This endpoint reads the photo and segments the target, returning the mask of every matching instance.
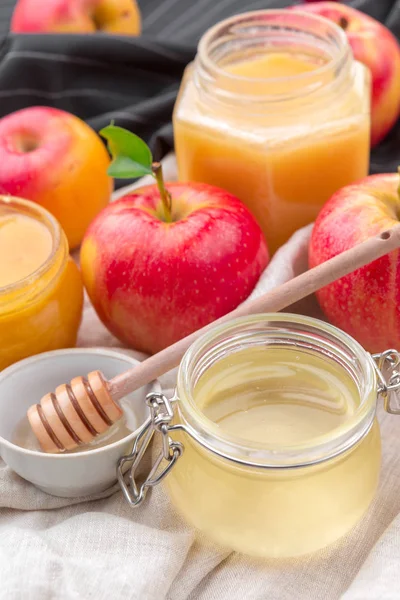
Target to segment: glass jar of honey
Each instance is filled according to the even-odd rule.
[[[179,368],[175,398],[170,402],[162,395],[151,395],[148,400],[152,415],[137,441],[132,454],[121,461],[119,479],[125,495],[131,505],[140,505],[147,489],[164,478],[171,499],[186,520],[221,545],[252,556],[269,557],[294,557],[315,551],[341,538],[360,520],[374,496],[378,484],[381,456],[379,427],[376,418],[377,396],[384,395],[386,408],[391,412],[389,391],[399,386],[400,377],[396,369],[400,356],[393,350],[372,357],[351,337],[329,324],[311,318],[282,313],[258,315],[238,319],[213,329],[196,341],[186,353]],[[162,451],[150,474],[140,487],[135,483],[135,472],[153,432],[162,433]],[[132,487],[127,486],[121,474],[126,461],[132,461]],[[388,365],[392,374],[387,384],[383,373]],[[159,471],[164,458],[167,466]]]
[[[0,288],[0,369],[29,356],[50,350],[74,346],[82,314],[83,296],[83,286],[78,268],[69,255],[68,242],[57,220],[43,208],[35,203],[14,197],[0,196]]]
[[[336,190],[367,175],[369,162],[370,128],[370,77],[366,68],[354,60],[345,32],[333,22],[315,15],[285,10],[264,10],[234,16],[214,26],[201,39],[195,61],[186,69],[174,113],[175,146],[180,179],[204,182],[222,187],[235,195],[247,205],[264,231],[271,254],[288,239],[295,230],[313,221],[322,206]]]

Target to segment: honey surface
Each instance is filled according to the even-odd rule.
[[[226,71],[237,76],[251,78],[267,78],[290,77],[315,70],[319,65],[304,56],[281,52],[275,52],[266,54],[252,58],[245,59],[225,67]]]
[[[46,262],[52,251],[52,236],[46,226],[39,221],[25,215],[5,211],[0,213],[0,257],[0,287],[4,287],[21,280],[30,275]]]
[[[203,413],[225,431],[240,438],[273,446],[277,446],[307,443],[320,436],[330,434],[353,415],[357,407],[357,392],[355,384],[339,365],[318,356],[294,350],[263,346],[234,353],[215,363],[200,379],[195,389],[195,398]]]

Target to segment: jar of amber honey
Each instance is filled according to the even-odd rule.
[[[78,268],[70,257],[67,240],[57,220],[43,208],[32,202],[12,197],[0,196],[0,291],[0,370],[25,357],[46,351],[75,345],[77,333],[81,318],[83,299],[83,287]]]
[[[384,396],[386,409],[391,412],[391,391],[399,386],[400,376],[397,370],[400,355],[392,350],[371,357],[354,339],[331,325],[312,318],[282,313],[258,315],[239,319],[215,328],[196,341],[186,353],[179,368],[175,398],[171,402],[161,395],[149,395],[152,416],[143,429],[132,454],[121,461],[119,479],[126,497],[133,507],[142,503],[147,489],[163,479],[174,504],[187,521],[221,545],[249,555],[265,557],[292,557],[313,552],[341,538],[360,520],[374,496],[378,482],[381,458],[380,434],[376,416],[377,397]],[[150,474],[140,486],[135,481],[135,472],[153,432],[162,436],[162,451]],[[127,485],[122,476],[123,465],[132,460],[132,487]]]
[[[322,206],[336,190],[367,175],[369,162],[370,130],[370,78],[366,68],[354,60],[345,32],[333,22],[315,15],[285,10],[265,10],[235,16],[214,26],[201,39],[195,61],[186,70],[174,113],[175,145],[180,179],[199,181],[219,186],[238,196],[250,209],[264,232],[271,252],[275,251],[299,228],[313,221]]]

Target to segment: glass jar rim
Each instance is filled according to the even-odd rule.
[[[241,317],[211,329],[192,344],[185,354],[180,364],[177,378],[176,399],[179,404],[180,414],[184,422],[183,427],[192,438],[205,448],[221,457],[246,466],[283,469],[310,466],[333,458],[347,451],[362,439],[368,432],[372,426],[376,411],[377,381],[373,359],[354,338],[332,325],[315,318],[288,313],[263,313],[247,317]],[[190,367],[194,364],[203,350],[220,336],[234,331],[238,326],[253,325],[266,321],[271,324],[281,321],[288,325],[295,324],[313,327],[319,331],[331,336],[341,342],[357,357],[362,367],[364,384],[359,405],[352,415],[343,423],[332,431],[335,435],[327,434],[316,439],[310,445],[302,444],[280,447],[278,451],[265,444],[253,443],[238,436],[233,436],[225,432],[215,423],[206,417],[194,400],[189,379]]]
[[[212,73],[233,80],[247,82],[251,81],[277,83],[288,80],[288,76],[258,78],[250,77],[231,73],[218,65],[209,55],[208,50],[209,46],[220,31],[239,20],[251,19],[259,17],[283,17],[289,20],[292,18],[298,17],[311,23],[320,24],[328,28],[337,38],[339,45],[339,51],[335,57],[318,67],[312,71],[290,76],[290,81],[295,81],[302,82],[318,75],[322,76],[329,71],[337,71],[346,60],[350,53],[350,46],[345,31],[338,25],[332,21],[322,16],[300,10],[274,9],[262,9],[238,14],[223,20],[216,24],[206,31],[200,39],[198,47],[198,54],[201,58],[203,65]]]
[[[0,303],[5,296],[17,293],[24,290],[34,282],[41,278],[52,269],[57,260],[63,236],[63,232],[59,223],[55,217],[48,211],[40,205],[32,201],[14,196],[0,195],[0,205],[7,205],[15,208],[17,213],[19,212],[39,221],[47,227],[52,237],[52,248],[50,253],[46,260],[40,266],[27,276],[6,286],[0,287]]]

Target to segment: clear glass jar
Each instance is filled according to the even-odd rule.
[[[336,190],[367,175],[369,162],[370,116],[370,79],[368,70],[354,59],[344,31],[331,21],[314,15],[284,10],[264,10],[235,16],[214,26],[201,39],[195,61],[186,70],[174,111],[174,132],[179,178],[217,185],[239,197],[253,213],[265,234],[271,253],[286,241],[295,230],[313,221],[322,206]]]
[[[374,496],[378,483],[381,460],[380,434],[376,416],[377,394],[384,394],[386,410],[391,413],[387,391],[399,386],[400,375],[395,369],[387,385],[382,374],[383,364],[398,368],[400,355],[392,350],[373,358],[352,338],[338,329],[317,319],[282,313],[257,315],[238,319],[215,328],[197,340],[186,353],[179,367],[176,392],[172,404],[163,396],[149,398],[152,418],[146,423],[131,455],[123,459],[120,466],[119,481],[129,503],[135,507],[143,501],[146,491],[163,479],[173,503],[186,520],[222,546],[253,556],[282,558],[303,555],[327,546],[345,535],[362,517]],[[152,433],[162,433],[162,451],[150,474],[140,486],[135,482],[135,473]],[[234,415],[235,431],[225,427],[224,422],[213,417],[210,408],[223,406],[228,420]],[[124,481],[121,468],[132,460],[131,489]],[[258,395],[253,406],[243,394],[255,389]],[[317,374],[317,385],[310,386],[308,376]],[[237,397],[246,399],[246,403],[237,405]],[[231,411],[232,401],[236,404],[236,411]],[[160,470],[164,457],[166,467]]]
[[[0,214],[28,217],[43,224],[51,236],[52,248],[47,260],[36,270],[18,281],[0,288],[0,370],[19,360],[45,351],[74,346],[82,314],[83,300],[83,286],[78,268],[70,256],[67,239],[57,220],[47,211],[35,203],[18,198],[0,196]]]

